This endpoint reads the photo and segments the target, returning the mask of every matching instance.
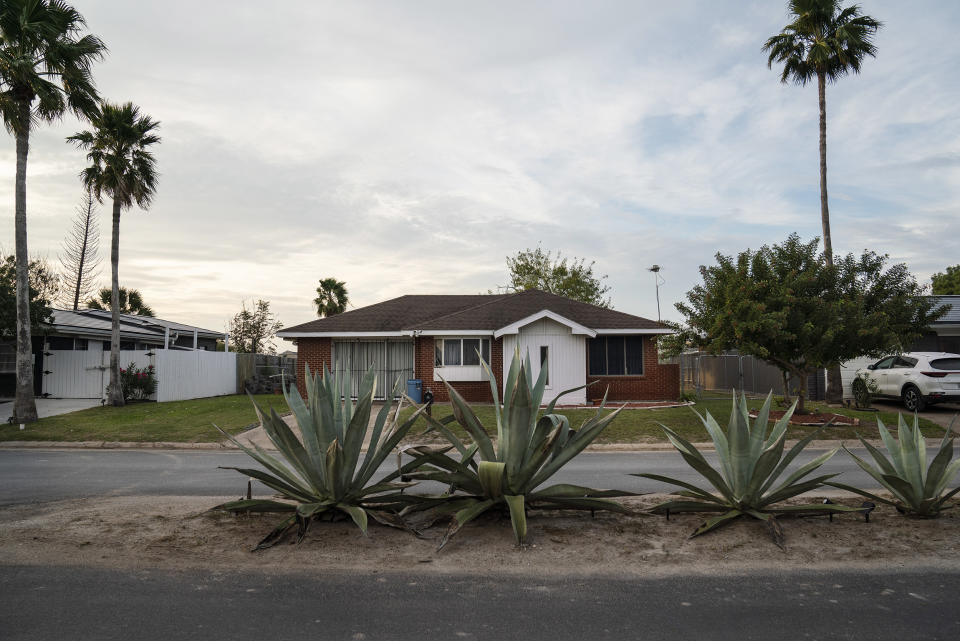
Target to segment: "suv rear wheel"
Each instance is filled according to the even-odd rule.
[[[902,400],[905,407],[911,412],[918,412],[923,411],[926,407],[926,403],[920,391],[916,386],[909,385],[904,388],[902,395]]]

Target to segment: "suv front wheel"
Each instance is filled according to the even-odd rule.
[[[909,385],[903,389],[902,400],[905,407],[911,412],[918,412],[923,411],[926,407],[926,403],[920,391],[916,386]]]

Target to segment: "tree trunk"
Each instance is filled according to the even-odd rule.
[[[120,337],[119,324],[120,316],[118,265],[119,261],[119,241],[121,206],[119,198],[115,196],[113,206],[111,250],[111,278],[112,282],[111,301],[111,344],[110,367],[109,400],[110,404],[118,407],[124,405],[124,398],[120,380],[120,366],[119,359]]]
[[[16,134],[15,220],[16,292],[16,308],[17,314],[16,333],[17,337],[15,401],[13,411],[13,416],[18,423],[35,422],[38,418],[34,393],[34,368],[32,356],[31,322],[30,317],[29,264],[27,241],[26,198],[26,173],[29,144],[30,102],[18,105],[19,112],[17,116],[22,126]]]
[[[833,265],[832,240],[830,226],[827,187],[826,138],[825,72],[818,72],[819,116],[820,185],[821,197],[821,217],[823,236],[824,253],[828,267]],[[842,387],[840,365],[834,365],[828,369],[828,383],[826,393],[826,400],[830,403],[842,403]]]
[[[821,217],[823,237],[824,252],[828,266],[833,266],[832,242],[830,230],[827,184],[826,127],[825,73],[821,71],[818,75],[819,115],[819,136]]]
[[[788,404],[792,403],[790,390],[789,383],[789,372],[785,370],[781,370],[782,379],[783,383],[784,395],[784,399]]]

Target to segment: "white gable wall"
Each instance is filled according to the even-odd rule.
[[[520,328],[518,334],[509,334],[503,336],[503,361],[505,381],[516,348],[519,344],[521,358],[529,355],[534,377],[539,376],[541,347],[546,346],[548,350],[549,382],[544,394],[543,403],[551,402],[561,391],[584,385],[586,381],[586,337],[582,335],[574,335],[569,327],[548,318],[542,318]],[[586,394],[584,388],[563,396],[558,402],[562,404],[586,404]]]

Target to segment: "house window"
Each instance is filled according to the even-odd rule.
[[[541,370],[546,364],[547,368],[547,372],[545,380],[545,385],[548,386],[550,385],[549,377],[548,354],[549,350],[549,346],[540,346],[540,362]]]
[[[490,359],[490,340],[485,338],[447,338],[435,340],[435,367],[462,366],[479,366],[481,357],[488,364]]]
[[[596,376],[635,376],[643,374],[643,338],[639,336],[600,336],[588,340],[589,374]]]
[[[80,351],[87,351],[89,346],[88,339],[82,338],[74,338],[74,349]]]
[[[48,348],[51,350],[74,350],[74,341],[73,337],[62,337],[52,336],[47,338]]]

